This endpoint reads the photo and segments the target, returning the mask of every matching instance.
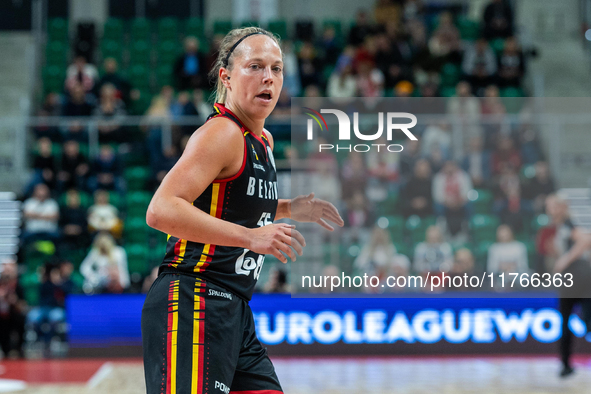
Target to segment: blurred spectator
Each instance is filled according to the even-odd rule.
[[[398,254],[395,246],[392,241],[388,231],[377,226],[375,226],[367,243],[363,246],[359,255],[355,260],[354,265],[357,269],[368,275],[378,276],[382,282],[389,276],[403,276],[407,275],[410,269],[410,262],[408,258],[402,254]],[[373,288],[367,288],[363,290],[370,290]]]
[[[374,220],[372,211],[363,191],[356,191],[350,199],[346,201],[347,208],[344,217],[344,219],[346,226],[356,229],[368,227]]]
[[[363,60],[358,63],[358,73],[356,77],[356,82],[358,94],[363,97],[380,97],[384,95],[384,74],[377,68],[375,66],[373,62],[369,60]]]
[[[397,3],[392,0],[378,0],[375,6],[374,15],[377,25],[384,25],[389,22],[399,23],[401,19],[402,13],[401,7]]]
[[[26,200],[23,205],[24,229],[22,236],[25,243],[40,239],[55,240],[59,237],[58,229],[59,209],[57,202],[50,197],[50,191],[46,184],[39,184],[35,186],[32,197]]]
[[[394,96],[397,97],[409,97],[413,94],[414,90],[414,85],[408,81],[404,80],[397,82],[394,88]]]
[[[287,89],[282,89],[276,105],[274,110],[271,116],[287,119],[291,114],[291,97]]]
[[[399,178],[400,164],[400,156],[386,151],[386,146],[389,144],[385,137],[381,137],[375,143],[382,146],[380,150],[371,150],[365,154],[367,161],[367,167],[369,178],[369,183],[366,192],[371,201],[381,201],[385,200],[390,192],[396,192],[399,186],[397,182]]]
[[[474,257],[470,249],[464,247],[457,250],[454,256],[454,259],[452,267],[448,274],[451,278],[452,286],[447,287],[446,288],[447,290],[456,291],[469,291],[472,289],[468,286],[467,286],[462,282],[463,285],[460,287],[453,286],[453,278],[458,277],[464,278],[464,275],[472,275],[475,270],[474,261]],[[447,286],[448,282],[445,280],[445,285]]]
[[[403,13],[405,20],[409,21],[418,19],[424,17],[424,6],[421,0],[405,0],[403,7]]]
[[[331,65],[335,63],[340,54],[341,50],[341,43],[336,35],[335,28],[332,26],[326,26],[320,39],[317,46],[322,49],[323,53],[323,60],[324,64]]]
[[[170,111],[174,119],[178,121],[178,118],[185,116],[197,117],[199,114],[194,102],[191,100],[191,96],[189,92],[183,91],[178,94],[176,101],[173,102],[170,107]],[[173,142],[178,143],[182,135],[191,135],[196,128],[200,126],[199,121],[192,125],[184,125],[174,126],[172,130],[173,131],[172,138]]]
[[[355,23],[350,27],[349,34],[348,41],[350,45],[357,46],[364,42],[365,38],[373,32],[373,28],[368,22],[367,14],[365,10],[361,9],[357,11],[356,16]]]
[[[500,87],[521,87],[523,77],[525,73],[525,58],[517,40],[515,37],[510,37],[505,40],[503,51],[499,57],[498,74],[498,83]]]
[[[544,209],[546,198],[555,191],[555,186],[553,181],[550,176],[549,166],[547,162],[541,161],[535,164],[535,175],[523,189],[523,198],[529,201],[531,205],[530,210],[536,213],[542,213]]]
[[[461,229],[461,225],[465,217],[469,215],[468,198],[467,200],[468,193],[473,187],[471,180],[467,173],[459,168],[455,162],[450,160],[446,162],[444,166],[440,172],[436,174],[433,180],[433,197],[435,205],[435,210],[438,216],[445,216],[447,223],[448,230],[452,235],[456,235]]]
[[[81,205],[80,195],[77,190],[71,189],[66,194],[66,205],[61,211],[59,224],[62,234],[60,245],[63,249],[76,249],[85,247],[88,245],[89,239],[87,216],[86,210]]]
[[[116,190],[122,194],[124,188],[123,184],[121,163],[120,160],[115,153],[113,147],[109,145],[101,145],[99,155],[94,161],[92,167],[92,175],[89,180],[89,186],[92,191],[99,189]]]
[[[497,70],[497,60],[493,51],[486,40],[481,38],[467,48],[464,54],[462,66],[462,70],[467,77],[472,86],[473,92],[478,95],[481,96],[480,90],[492,83]]]
[[[367,170],[363,158],[363,154],[356,152],[350,152],[343,164],[341,171],[342,193],[343,199],[347,200],[359,191],[364,192],[367,184]]]
[[[51,339],[57,334],[65,335],[67,329],[65,303],[66,298],[74,289],[74,284],[71,278],[73,266],[70,262],[65,261],[58,265],[51,263],[46,264],[43,268],[41,275],[41,285],[39,291],[39,306],[32,309],[27,316],[27,323],[37,334],[37,338],[42,338],[48,350]]]
[[[119,217],[118,209],[109,203],[109,193],[104,190],[97,190],[94,194],[94,205],[91,206],[88,211],[88,223],[90,231],[94,232],[101,231],[105,231],[109,232],[114,236],[118,238],[121,236],[122,230],[122,223]]]
[[[206,87],[207,72],[209,68],[205,61],[204,57],[199,52],[199,42],[197,38],[193,37],[186,37],[184,41],[184,47],[185,53],[176,60],[174,67],[174,75],[178,91],[179,90],[187,90]]]
[[[497,149],[492,153],[491,162],[493,175],[497,175],[501,173],[504,164],[510,164],[516,171],[520,170],[522,162],[519,152],[514,146],[514,142],[512,138],[508,136],[502,136],[497,144]]]
[[[490,154],[483,150],[483,142],[481,137],[477,136],[470,137],[469,146],[469,150],[462,163],[462,167],[469,175],[474,187],[485,187],[491,176],[491,161]]]
[[[482,100],[481,111],[482,115],[495,115],[499,116],[498,120],[499,119],[506,114],[506,110],[505,106],[500,98],[500,93],[498,87],[495,85],[489,85],[484,91],[484,99]]]
[[[98,128],[100,141],[104,143],[113,142],[126,142],[126,133],[123,133],[119,123],[123,117],[127,114],[124,103],[121,99],[117,97],[117,91],[114,85],[110,84],[104,84],[100,90],[100,97],[98,105],[93,111],[93,115],[100,118]]]
[[[23,357],[22,347],[24,338],[25,322],[26,301],[24,301],[24,290],[18,282],[18,269],[15,261],[5,261],[0,264],[0,345],[4,358],[13,357]]]
[[[342,67],[336,69],[331,75],[328,82],[327,91],[327,97],[355,97],[357,87],[355,78],[353,75],[351,64],[347,64]]]
[[[314,171],[311,177],[311,185],[316,197],[330,202],[337,205],[341,200],[341,184],[336,174],[337,171],[333,162],[324,160],[319,160],[314,162]]]
[[[433,204],[432,183],[431,170],[429,162],[423,159],[416,162],[413,176],[406,184],[402,191],[401,199],[403,206],[403,213],[405,217],[416,215],[422,218],[429,216],[433,214]]]
[[[460,120],[468,122],[468,124],[479,120],[481,112],[480,103],[472,94],[470,84],[465,81],[460,81],[456,86],[456,95],[449,99],[448,108],[448,113],[460,119]]]
[[[94,65],[87,63],[85,56],[77,56],[72,64],[67,68],[66,75],[65,86],[67,91],[72,92],[73,88],[80,86],[84,92],[91,92],[98,78],[98,70]]]
[[[130,94],[131,86],[129,82],[118,73],[118,62],[113,58],[106,58],[103,63],[104,73],[97,85],[96,93],[99,94],[103,86],[107,84],[113,85],[116,89],[116,97],[120,99],[128,106],[130,103]]]
[[[90,252],[81,264],[80,271],[85,279],[83,290],[87,293],[122,293],[125,289],[129,287],[130,282],[127,261],[127,256],[125,250],[121,247],[116,245],[115,241],[109,233],[101,232],[95,238]]]
[[[80,146],[78,142],[74,140],[67,140],[63,146],[63,152],[61,165],[61,169],[58,173],[57,177],[58,181],[58,190],[63,191],[72,188],[85,189],[87,178],[89,171],[89,164],[87,159],[80,151]]]
[[[298,58],[298,67],[301,85],[302,89],[304,89],[310,85],[320,85],[323,71],[321,58],[318,56],[312,43],[304,42],[301,47]]]
[[[418,160],[422,158],[421,153],[421,145],[419,140],[409,140],[405,142],[404,149],[401,153],[401,174],[406,180],[414,173],[415,165]]]
[[[297,97],[300,95],[301,87],[299,72],[299,65],[297,56],[294,52],[292,42],[288,40],[281,41],[281,43],[283,54],[283,75],[284,81],[282,90],[287,90],[287,91],[291,97]]]
[[[438,122],[431,122],[424,131],[421,139],[422,151],[423,156],[428,156],[432,150],[434,146],[438,147],[444,158],[449,158],[451,155],[451,145],[452,141],[451,132],[451,125],[445,121]]]
[[[81,84],[76,84],[70,88],[70,95],[63,108],[63,116],[70,117],[82,117],[91,116],[96,103],[93,97],[87,94]],[[66,134],[66,139],[74,139],[80,142],[86,141],[87,137],[82,126],[76,122],[68,127],[68,131]]]
[[[522,208],[522,189],[519,176],[512,165],[508,163],[503,163],[501,173],[495,180],[495,183],[493,188],[495,199],[493,207],[493,212],[501,217],[504,223],[510,224],[512,228],[519,230],[523,227]]]
[[[426,241],[417,244],[414,254],[413,268],[416,272],[424,275],[428,272],[434,273],[441,272],[447,272],[451,269],[453,262],[453,258],[452,247],[446,242],[444,242],[442,234],[438,227],[433,225],[428,227],[426,231]]]
[[[402,80],[411,79],[412,76],[405,59],[401,53],[397,44],[391,42],[387,35],[384,33],[376,36],[375,43],[376,46],[375,61],[376,66],[384,76],[384,85],[386,89],[392,89],[396,84]]]
[[[51,188],[55,188],[56,174],[56,165],[52,147],[52,143],[50,139],[44,136],[37,141],[37,147],[38,151],[34,159],[33,165],[34,173],[32,178],[26,188],[25,193],[26,196],[30,195],[37,184],[42,183],[46,184]]]
[[[316,85],[308,85],[304,90],[304,97],[308,98],[312,97],[316,98],[320,98],[321,97],[321,93],[320,88]]]
[[[60,116],[62,113],[62,98],[57,92],[50,92],[46,94],[40,109],[36,112],[39,117],[56,116]],[[33,128],[34,135],[38,139],[46,137],[55,142],[59,142],[61,138],[61,134],[58,127],[45,125],[41,123]]]
[[[450,273],[451,276],[462,276],[465,274],[471,275],[474,271],[474,257],[470,249],[464,247],[457,250],[454,256],[454,261]]]
[[[268,280],[265,284],[263,288],[263,293],[290,293],[290,286],[287,281],[287,271],[282,268],[273,267],[270,271]]]
[[[504,0],[492,0],[486,7],[483,15],[484,27],[484,37],[489,40],[496,38],[506,38],[513,35],[513,12],[508,1]]]
[[[439,23],[428,42],[429,51],[434,63],[438,65],[439,67],[448,62],[460,63],[461,57],[460,32],[454,24],[453,15],[449,12],[444,12],[439,17]]]
[[[175,145],[171,145],[171,146],[163,150],[162,155],[155,161],[153,163],[152,169],[153,173],[153,177],[152,181],[154,190],[159,186],[163,179],[176,163],[181,155],[178,154],[178,150]]]
[[[199,116],[204,124],[207,118],[213,111],[212,106],[207,101],[206,90],[200,89],[194,89],[192,95],[192,101],[197,111],[198,116]],[[288,92],[284,89],[282,89],[282,93],[284,91]]]
[[[497,242],[490,246],[488,250],[488,258],[486,271],[493,273],[526,273],[529,271],[527,251],[525,245],[521,242],[514,240],[512,229],[507,225],[500,225],[497,230]]]

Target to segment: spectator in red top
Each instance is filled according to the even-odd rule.
[[[518,150],[514,148],[514,143],[512,138],[507,136],[503,136],[499,141],[497,145],[497,149],[492,153],[491,161],[492,159],[492,171],[493,175],[500,175],[502,171],[502,166],[506,163],[511,165],[514,170],[519,171],[521,167],[522,163],[521,156]]]

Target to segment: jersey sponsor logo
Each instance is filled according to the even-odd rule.
[[[230,387],[229,387],[223,383],[221,383],[216,380],[215,383],[214,388],[219,390],[226,394],[229,394],[230,392]]]
[[[272,200],[278,200],[277,185],[277,181],[267,181],[263,179],[258,179],[254,177],[249,177],[249,180],[247,190],[247,196],[258,196],[258,198]]]
[[[235,270],[236,274],[248,276],[253,272],[254,279],[257,280],[260,275],[264,261],[265,256],[256,254],[248,249],[244,249],[244,251],[241,255],[236,261],[235,266]],[[249,257],[245,255],[250,254]]]
[[[265,168],[261,165],[259,164],[253,163],[253,167],[254,169],[263,170],[261,171],[265,172]]]
[[[209,289],[208,295],[213,296],[215,296],[230,299],[228,300],[232,300],[232,294],[211,289]]]

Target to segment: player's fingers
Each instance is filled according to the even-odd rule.
[[[303,248],[299,241],[294,237],[289,237],[286,235],[284,235],[284,239],[283,239],[285,243],[295,249],[295,251],[300,257],[303,253]]]
[[[333,211],[330,209],[327,209],[323,210],[322,218],[325,219],[329,220],[342,227],[344,223],[343,219],[339,216],[337,212]]]
[[[287,263],[287,259],[277,248],[273,248],[271,254],[284,264]]]
[[[319,220],[315,222],[319,224],[323,227],[330,231],[334,231],[334,228],[327,223],[324,219],[319,219]]]
[[[304,237],[303,236],[299,231],[295,230],[293,230],[291,234],[292,238],[295,238],[302,247],[304,247],[306,246],[306,242]]]
[[[296,255],[292,248],[286,243],[279,241],[277,241],[276,248],[285,253],[292,261],[296,261]]]

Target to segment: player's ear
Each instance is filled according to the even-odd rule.
[[[228,89],[230,88],[230,77],[229,72],[226,68],[222,67],[221,66],[219,73],[219,77],[225,87]]]

